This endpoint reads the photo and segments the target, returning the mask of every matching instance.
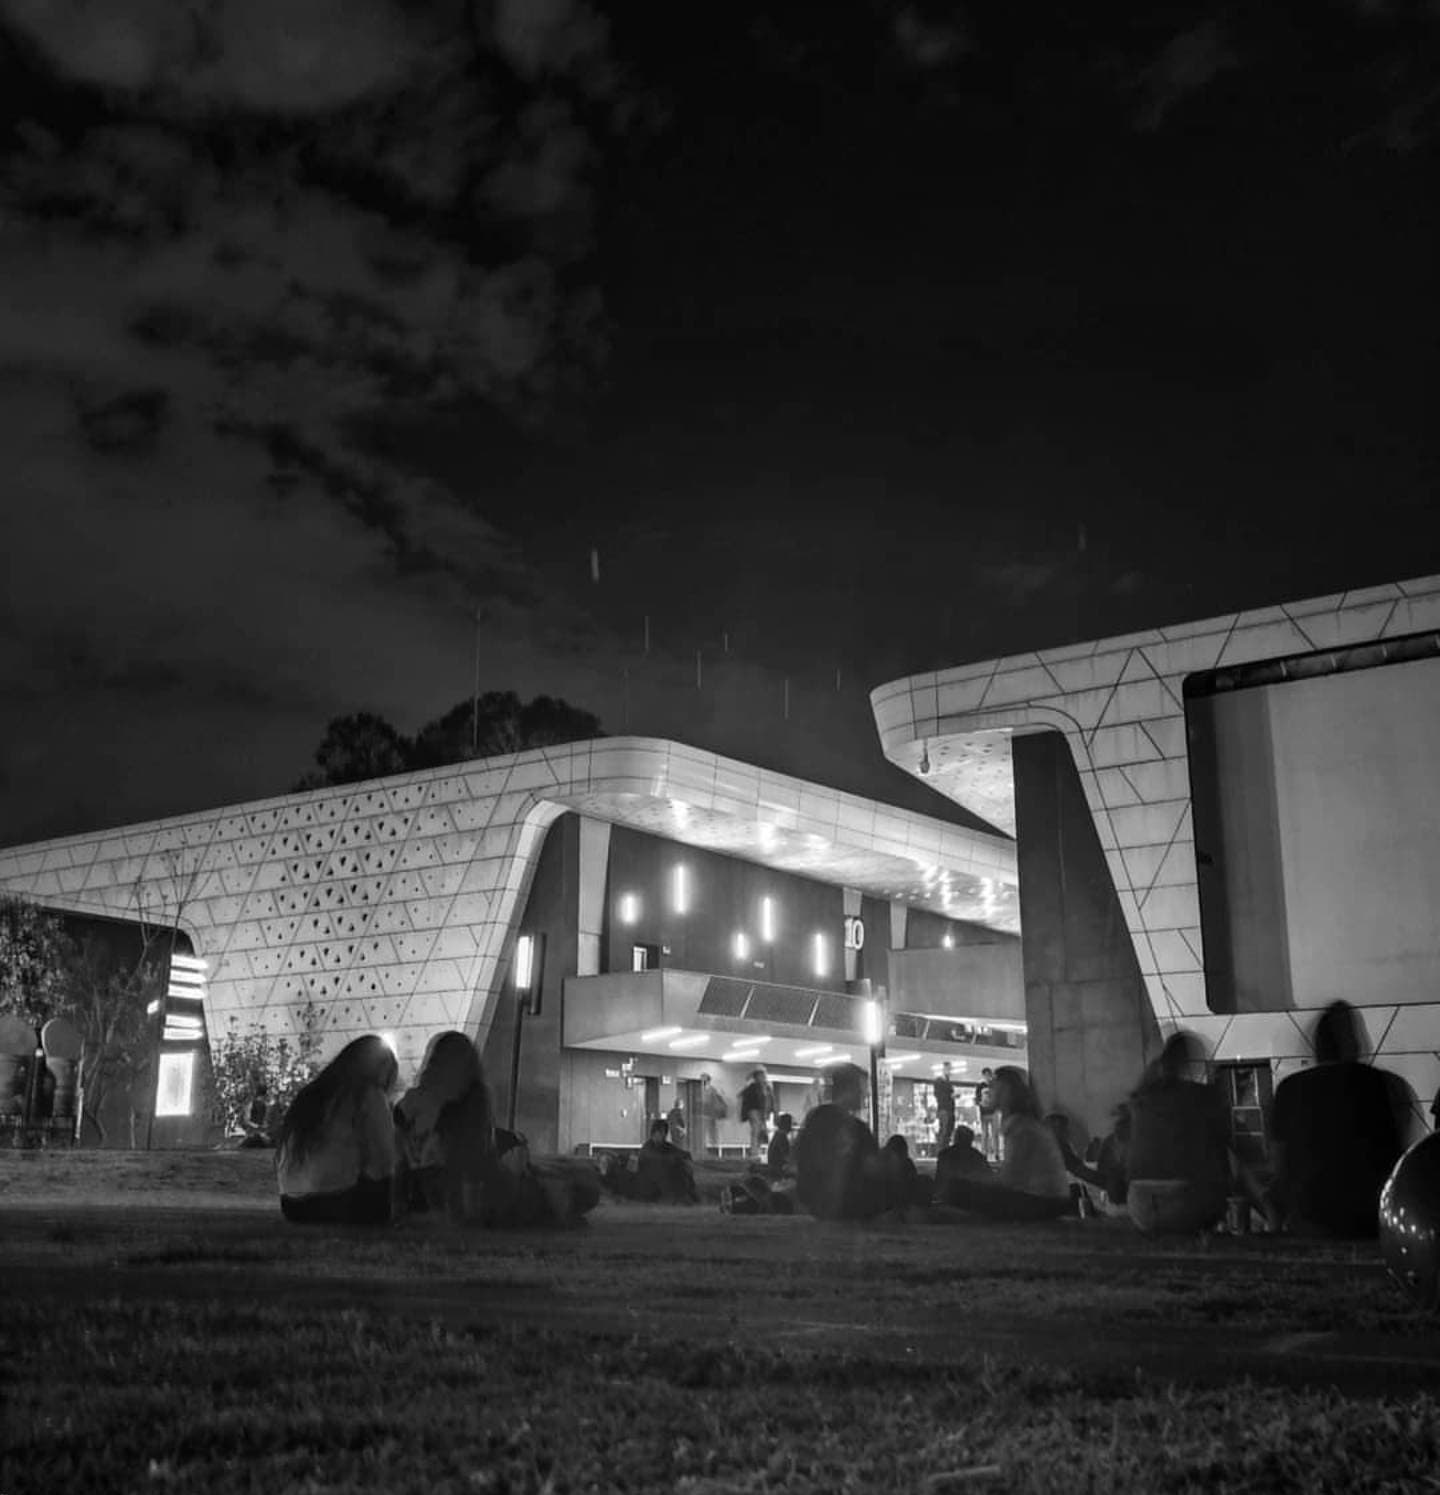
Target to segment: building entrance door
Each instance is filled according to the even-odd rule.
[[[644,1077],[644,1098],[641,1143],[647,1140],[652,1122],[663,1114],[660,1108],[660,1076],[648,1075]]]
[[[702,1085],[700,1079],[681,1079],[676,1084],[686,1129],[686,1137],[682,1145],[697,1159],[702,1159],[706,1156],[704,1118],[701,1108]]]

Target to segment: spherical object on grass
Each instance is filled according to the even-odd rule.
[[[1379,1221],[1382,1255],[1391,1275],[1424,1311],[1440,1309],[1440,1133],[1434,1133],[1414,1145],[1400,1160],[1385,1185],[1380,1196]]]

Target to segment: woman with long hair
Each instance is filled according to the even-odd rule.
[[[408,1200],[414,1209],[444,1209],[455,1219],[477,1218],[487,1183],[494,1185],[498,1158],[493,1106],[479,1055],[471,1039],[453,1029],[431,1039],[416,1083],[394,1108],[400,1148],[408,1171]]]
[[[1025,1070],[1005,1065],[995,1072],[990,1088],[999,1117],[1004,1156],[994,1179],[950,1177],[935,1202],[986,1216],[1014,1221],[1035,1221],[1055,1218],[1073,1208],[1069,1180],[1061,1149],[1051,1129],[1041,1119],[1041,1108]]]
[[[353,1040],[296,1096],[284,1118],[277,1141],[276,1169],[282,1212],[292,1223],[390,1223],[396,1213],[397,1151],[389,1098],[399,1074],[395,1053],[375,1034]]]

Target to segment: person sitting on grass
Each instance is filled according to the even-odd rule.
[[[929,1203],[928,1197],[922,1198],[919,1173],[910,1155],[907,1140],[903,1135],[895,1134],[888,1138],[881,1150],[880,1158],[884,1209],[902,1211],[913,1205]]]
[[[493,1105],[478,1052],[469,1037],[452,1029],[431,1039],[417,1082],[394,1109],[402,1156],[411,1174],[406,1191],[411,1207],[420,1212],[444,1210],[453,1223],[495,1228],[574,1224],[599,1201],[599,1180],[591,1164],[533,1164],[524,1135],[496,1126]]]
[[[242,1136],[239,1146],[243,1149],[269,1149],[273,1144],[269,1133],[268,1122],[270,1105],[268,1085],[262,1075],[254,1074],[251,1080],[251,1095],[240,1121]]]
[[[1111,1131],[1102,1139],[1092,1145],[1094,1150],[1093,1167],[1100,1176],[1108,1204],[1118,1209],[1126,1205],[1128,1189],[1128,1165],[1131,1130],[1131,1116],[1128,1102],[1122,1102],[1115,1110]]]
[[[630,1197],[645,1202],[691,1204],[699,1202],[690,1153],[669,1140],[669,1123],[663,1118],[656,1118],[651,1125],[646,1142],[639,1151]]]
[[[1228,1116],[1218,1090],[1194,1076],[1204,1073],[1199,1043],[1188,1033],[1178,1032],[1171,1036],[1129,1100],[1130,1128],[1126,1206],[1134,1223],[1144,1233],[1187,1233],[1209,1229],[1223,1220],[1232,1188],[1263,1209],[1266,1203],[1254,1178],[1230,1149]]]
[[[808,1112],[795,1144],[796,1198],[802,1208],[820,1220],[870,1219],[886,1207],[878,1143],[869,1127],[854,1114],[865,1105],[868,1081],[865,1072],[853,1063],[834,1066],[829,1075],[829,1099]]]
[[[1069,1118],[1063,1112],[1055,1111],[1044,1116],[1045,1123],[1054,1134],[1067,1170],[1072,1180],[1072,1195],[1078,1198],[1084,1192],[1087,1198],[1086,1185],[1108,1194],[1107,1184],[1113,1180],[1097,1163],[1091,1163],[1077,1153],[1071,1141]]]
[[[493,1182],[498,1159],[493,1106],[478,1051],[466,1034],[451,1030],[435,1036],[428,1045],[417,1081],[394,1108],[397,1133],[407,1172],[407,1204],[416,1211],[445,1210],[454,1221],[479,1215],[487,1182]]]
[[[1315,1065],[1285,1078],[1275,1091],[1271,1120],[1271,1154],[1275,1170],[1273,1197],[1287,1228],[1346,1237],[1365,1237],[1377,1235],[1379,1194],[1404,1149],[1403,1118],[1410,1108],[1398,1077],[1363,1061],[1359,1027],[1354,1009],[1345,1001],[1335,1001],[1320,1015],[1313,1037]]]
[[[951,1143],[937,1155],[933,1193],[934,1203],[945,1203],[949,1182],[953,1179],[964,1179],[989,1181],[993,1177],[990,1166],[975,1144],[975,1132],[967,1126],[959,1125],[954,1129]]]
[[[399,1162],[389,1098],[399,1074],[395,1054],[377,1035],[367,1035],[352,1041],[296,1095],[285,1117],[277,1140],[276,1171],[282,1215],[294,1223],[326,1223],[389,1224],[397,1215]]]
[[[1001,1123],[1002,1163],[993,1179],[948,1177],[942,1204],[996,1219],[1024,1222],[1053,1219],[1073,1209],[1068,1173],[1055,1136],[1041,1119],[1040,1108],[1025,1071],[1013,1066],[1003,1066],[993,1074],[991,1095]]]
[[[465,1223],[494,1228],[554,1227],[571,1228],[584,1224],[584,1217],[598,1204],[601,1194],[601,1177],[589,1160],[561,1159],[533,1161],[525,1135],[500,1126],[495,1128],[497,1164],[487,1177],[477,1213],[465,1216]]]
[[[787,1111],[776,1116],[776,1124],[767,1149],[766,1172],[773,1180],[785,1177],[790,1170],[793,1135],[793,1116]]]

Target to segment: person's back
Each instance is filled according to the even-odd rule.
[[[994,1177],[984,1156],[974,1145],[974,1133],[968,1128],[959,1128],[956,1134],[956,1140],[937,1155],[934,1184],[934,1198],[937,1203],[946,1203],[951,1181],[976,1180],[989,1183]]]
[[[468,1036],[451,1030],[432,1038],[416,1083],[394,1108],[400,1144],[407,1167],[411,1207],[419,1209],[447,1209],[453,1218],[462,1219],[479,1212],[481,1197],[494,1173],[497,1155],[493,1107],[479,1056]]]
[[[768,1143],[766,1162],[766,1171],[771,1177],[778,1178],[784,1176],[790,1167],[793,1152],[791,1124],[791,1116],[787,1113],[777,1119],[777,1126]]]
[[[1228,1178],[1228,1129],[1220,1095],[1210,1086],[1179,1078],[1167,1078],[1138,1089],[1130,1099],[1130,1136],[1127,1171],[1132,1179],[1165,1179],[1224,1186]]]
[[[1004,1143],[1003,1157],[998,1171],[997,1182],[1008,1189],[1041,1198],[1069,1199],[1070,1195],[1069,1177],[1060,1147],[1051,1129],[1040,1119],[1027,1114],[1013,1114],[1005,1117],[1001,1127]]]
[[[634,1198],[651,1202],[692,1203],[698,1200],[690,1153],[653,1132],[638,1153]]]
[[[1198,1047],[1188,1034],[1180,1033],[1168,1040],[1163,1054],[1128,1101],[1129,1124],[1127,1206],[1136,1226],[1147,1233],[1186,1232],[1208,1228],[1223,1217],[1232,1182],[1228,1119],[1217,1089],[1184,1076],[1199,1065]]]
[[[808,1113],[795,1144],[796,1197],[802,1208],[818,1218],[830,1220],[869,1218],[883,1208],[878,1145],[868,1126],[841,1106],[826,1102]]]
[[[1378,1227],[1378,1202],[1381,1189],[1404,1149],[1396,1108],[1393,1077],[1365,1063],[1351,1060],[1322,1064],[1287,1077],[1276,1090],[1271,1120],[1271,1134],[1280,1163],[1276,1186],[1285,1213],[1294,1220],[1339,1235],[1374,1235]]]
[[[377,1037],[356,1039],[295,1097],[282,1127],[275,1163],[282,1212],[293,1221],[351,1220],[384,1221],[393,1217],[397,1146],[388,1095],[395,1078],[395,1058]]]

